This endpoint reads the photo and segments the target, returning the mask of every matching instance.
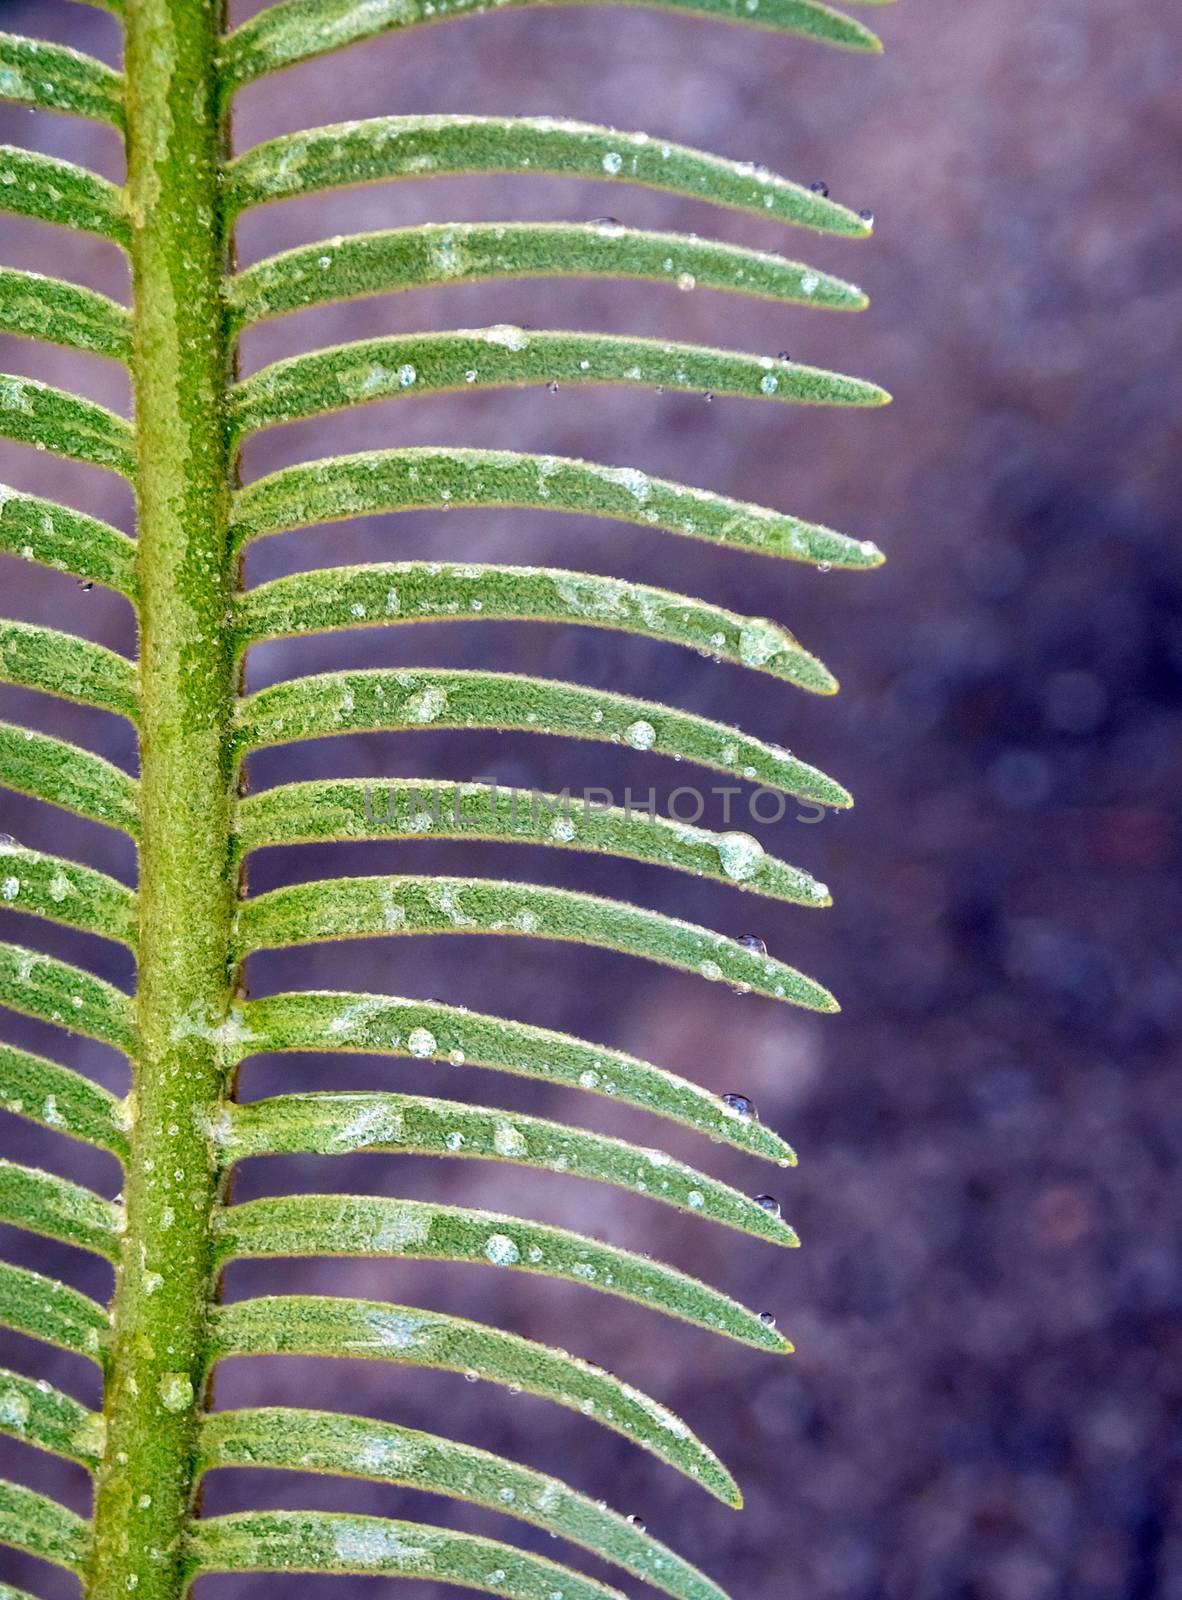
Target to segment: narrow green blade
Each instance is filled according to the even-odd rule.
[[[123,205],[122,190],[93,172],[62,159],[8,145],[0,145],[0,210],[22,215],[76,230],[92,233],[125,247],[130,242],[130,229]]]
[[[134,1010],[129,997],[122,991],[78,967],[42,953],[7,942],[0,942],[0,1005],[92,1038],[131,1055],[135,1041]]]
[[[681,1123],[713,1139],[784,1167],[796,1164],[793,1149],[755,1117],[744,1095],[740,1108],[681,1076],[636,1058],[558,1032],[433,1002],[362,993],[307,992],[279,994],[244,1004],[238,1026],[241,1060],[255,1054],[279,1052],[356,1053],[398,1057],[431,1058],[497,1070],[551,1084],[575,1088]]]
[[[503,324],[489,328],[395,335],[296,355],[255,372],[232,390],[232,418],[236,439],[282,424],[389,399],[457,391],[550,385],[615,386],[714,394],[790,403],[848,407],[880,406],[891,398],[882,389],[863,380],[773,358],[689,344],[577,331],[531,331]]]
[[[236,547],[251,539],[311,525],[389,512],[448,507],[518,507],[609,518],[765,555],[835,567],[867,570],[884,561],[876,545],[761,507],[656,478],[635,469],[605,466],[563,457],[474,449],[411,448],[363,453],[298,464],[252,482],[235,495],[231,539]]]
[[[108,1316],[103,1307],[71,1287],[26,1269],[0,1261],[0,1326],[82,1356],[101,1364],[103,1346],[109,1331]]]
[[[246,900],[237,916],[236,949],[239,958],[261,949],[281,948],[334,939],[439,934],[521,936],[577,943],[634,955],[781,1001],[828,1013],[839,1009],[828,991],[795,969],[720,933],[629,904],[548,886],[489,879],[376,875],[298,883]]]
[[[83,1570],[89,1554],[90,1532],[89,1524],[55,1501],[17,1484],[0,1481],[0,1544],[6,1544],[45,1560],[79,1573]]]
[[[512,223],[432,224],[323,241],[262,260],[238,274],[227,286],[233,325],[236,329],[312,306],[430,286],[560,276],[658,281],[688,292],[696,287],[723,290],[779,301],[839,310],[863,310],[867,297],[853,284],[777,255],[677,233],[656,233],[627,228],[616,222],[589,224]]]
[[[652,702],[570,683],[479,671],[407,668],[337,672],[281,681],[245,698],[238,707],[237,747],[240,755],[261,747],[354,732],[432,728],[484,728],[560,735],[615,744],[689,761],[824,806],[844,808],[853,803],[846,789],[784,748],[748,736],[733,727]],[[733,852],[739,869],[727,874],[741,881],[752,874],[760,852],[744,843]],[[0,631],[0,670],[3,637]]]
[[[102,1448],[104,1419],[43,1380],[35,1381],[0,1367],[0,1433],[54,1454],[77,1462],[91,1469],[97,1466]]]
[[[137,837],[139,829],[136,780],[103,758],[70,742],[0,721],[0,786],[47,802]]]
[[[125,1107],[110,1092],[92,1080],[56,1062],[0,1042],[0,1108],[111,1152],[124,1161],[128,1155],[128,1120]]]
[[[472,173],[545,174],[637,185],[824,232],[859,238],[869,235],[872,226],[858,214],[803,186],[747,162],[735,162],[650,136],[559,118],[500,118],[457,115],[411,115],[350,122],[306,130],[256,145],[228,163],[226,204],[231,215],[257,205],[329,189],[396,180]]]
[[[124,84],[122,75],[95,58],[51,42],[0,31],[0,100],[14,101],[37,108],[79,116],[122,127]]]
[[[88,866],[7,842],[0,842],[0,904],[135,948],[137,936],[136,894],[117,880]]]
[[[130,355],[130,316],[126,308],[105,296],[73,283],[3,266],[0,270],[0,331],[38,340],[47,340],[58,345],[126,363]],[[0,84],[4,74],[0,67]]]
[[[738,1489],[722,1464],[680,1419],[652,1398],[592,1364],[561,1350],[458,1317],[387,1303],[316,1296],[274,1296],[212,1308],[210,1327],[210,1359],[241,1355],[278,1354],[385,1360],[396,1364],[452,1371],[539,1395],[601,1423],[655,1454],[729,1505],[742,1504]]]
[[[0,436],[44,451],[121,474],[129,479],[134,476],[133,430],[128,422],[108,409],[69,392],[29,378],[0,373]],[[11,191],[0,188],[0,200]]]
[[[403,1093],[365,1093],[315,1093],[281,1096],[227,1108],[228,1121],[218,1131],[218,1142],[227,1160],[274,1154],[337,1155],[371,1151],[504,1161],[610,1184],[783,1246],[796,1245],[795,1231],[757,1201],[658,1150],[611,1138],[551,1120]]]
[[[121,715],[135,722],[138,716],[138,683],[135,665],[125,657],[80,637],[39,625],[0,619],[0,681],[50,694]]]
[[[621,631],[677,645],[752,668],[815,693],[834,694],[838,684],[825,667],[785,628],[767,618],[741,615],[698,599],[653,586],[564,569],[428,562],[399,562],[312,570],[289,575],[247,591],[236,601],[233,623],[236,646],[241,650],[262,639],[344,629],[454,620],[523,620],[556,622]]]
[[[136,549],[132,540],[111,526],[65,506],[0,486],[0,551],[61,570],[86,581],[102,583],[134,599],[136,591],[134,566]]]
[[[89,1190],[56,1175],[0,1158],[0,1222],[97,1253],[113,1261],[117,1259],[122,1220],[120,1208]]]
[[[369,839],[480,839],[618,856],[726,883],[761,896],[814,908],[831,904],[826,887],[809,874],[765,852],[757,858],[750,876],[738,881],[722,866],[734,846],[733,835],[692,826],[645,811],[600,805],[576,796],[517,790],[489,784],[393,778],[311,780],[257,791],[244,797],[236,811],[236,853],[240,856],[267,845]]]
[[[199,1442],[199,1471],[223,1467],[276,1468],[334,1474],[396,1484],[480,1505],[542,1528],[553,1536],[563,1537],[616,1564],[679,1600],[727,1600],[717,1585],[636,1524],[581,1495],[562,1482],[477,1448],[386,1422],[329,1412],[269,1408],[212,1413],[204,1419]]]
[[[559,1228],[480,1210],[384,1197],[302,1194],[259,1199],[221,1210],[214,1219],[215,1250],[219,1262],[266,1257],[319,1255],[457,1261],[522,1271],[586,1285],[601,1292],[634,1301],[758,1348],[782,1353],[790,1348],[780,1334],[745,1307],[674,1268]]]

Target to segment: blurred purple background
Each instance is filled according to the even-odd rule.
[[[786,1174],[596,1101],[466,1068],[337,1058],[250,1064],[242,1090],[398,1086],[539,1111],[663,1144],[751,1191],[776,1188],[806,1247],[790,1256],[596,1185],[485,1166],[374,1157],[251,1165],[237,1196],[314,1186],[467,1200],[568,1224],[674,1261],[777,1316],[799,1354],[778,1362],[595,1294],[518,1276],[398,1263],[235,1268],[228,1293],[291,1287],[364,1293],[476,1316],[592,1356],[677,1408],[735,1469],[749,1502],[738,1518],[615,1436],[548,1404],[451,1377],[352,1363],[275,1361],[226,1369],[218,1401],[323,1404],[434,1428],[564,1475],[697,1559],[740,1600],[1169,1600],[1182,1597],[1178,1429],[1182,1311],[1178,1216],[1179,818],[1182,571],[1178,535],[1182,415],[1182,23],[1175,0],[1052,0],[953,6],[907,0],[873,12],[889,53],[870,60],[722,26],[619,10],[512,13],[381,41],[248,90],[237,118],[237,144],[339,117],[422,111],[563,114],[655,133],[829,185],[836,198],[878,213],[873,242],[827,241],[633,189],[534,178],[410,183],[285,204],[246,219],[242,261],[326,235],[419,220],[616,217],[784,250],[858,279],[873,296],[869,315],[843,318],[697,292],[577,282],[453,288],[290,317],[247,338],[246,368],[300,348],[383,331],[515,321],[685,337],[792,356],[878,379],[897,396],[887,413],[847,415],[636,393],[487,394],[392,405],[266,434],[247,451],[248,476],[307,455],[409,442],[514,445],[638,467],[826,521],[888,550],[878,574],[825,574],[608,523],[514,512],[389,517],[266,541],[249,559],[251,581],[316,564],[414,555],[550,562],[657,582],[784,621],[842,677],[843,695],[827,702],[657,644],[583,629],[442,626],[270,646],[252,658],[251,682],[347,662],[514,667],[652,695],[786,742],[854,789],[854,814],[763,829],[764,843],[830,882],[836,908],[810,914],[640,866],[510,847],[307,847],[257,859],[251,887],[348,870],[478,870],[620,894],[767,944],[835,989],[845,1013],[821,1020],[621,958],[520,941],[377,942],[265,958],[250,973],[253,993],[290,985],[368,987],[483,1007],[625,1048],[725,1090],[745,1091],[802,1156]],[[555,740],[420,732],[274,751],[252,769],[255,784],[331,771],[672,790],[688,776],[660,758]],[[230,1473],[210,1482],[205,1506],[320,1505],[445,1520],[583,1563],[584,1557],[499,1517],[368,1485]],[[121,600],[0,558],[3,611],[132,648],[131,614]],[[2,260],[126,292],[113,249],[5,218]],[[106,832],[0,793],[4,831],[129,876],[130,852]],[[0,475],[128,525],[129,499],[116,480],[4,446]],[[0,5],[2,24],[113,56],[113,19],[58,0]],[[120,172],[113,135],[5,107],[0,137]],[[114,720],[6,690],[1,710],[133,762],[129,735]],[[99,363],[5,340],[4,365],[125,405],[120,379]],[[6,1149],[114,1192],[112,1163],[6,1118]],[[95,941],[5,914],[5,931],[129,982],[128,964]],[[369,1596],[376,1582],[205,1579],[201,1596]],[[122,1065],[97,1047],[6,1017],[3,1030],[118,1085]],[[96,1399],[82,1364],[5,1335],[0,1359]],[[4,1442],[8,1470],[81,1506],[83,1474]],[[6,1253],[105,1292],[102,1270],[4,1229]],[[54,1599],[73,1590],[62,1576],[0,1551],[0,1574]]]

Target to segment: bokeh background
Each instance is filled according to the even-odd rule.
[[[247,451],[249,475],[313,453],[406,442],[514,445],[636,466],[812,517],[884,545],[890,563],[874,575],[826,574],[619,526],[534,513],[422,513],[270,540],[250,558],[251,580],[325,562],[427,555],[567,564],[663,583],[784,621],[839,674],[844,692],[823,702],[671,648],[590,630],[444,626],[270,647],[251,661],[252,682],[346,662],[492,665],[641,691],[786,742],[855,790],[853,814],[762,829],[763,842],[831,883],[833,911],[791,910],[651,869],[512,847],[303,848],[258,859],[253,887],[344,870],[463,870],[524,875],[632,898],[766,943],[834,988],[845,1012],[821,1020],[631,961],[523,941],[374,942],[259,961],[252,991],[300,984],[381,989],[488,1008],[620,1046],[754,1101],[801,1152],[800,1168],[771,1177],[806,1247],[788,1256],[596,1185],[466,1164],[365,1157],[252,1166],[238,1196],[309,1186],[459,1199],[526,1212],[670,1258],[778,1317],[799,1353],[776,1361],[597,1295],[508,1274],[397,1264],[312,1265],[299,1283],[469,1313],[593,1357],[675,1406],[736,1470],[748,1502],[738,1517],[604,1430],[530,1397],[374,1364],[279,1361],[226,1369],[219,1401],[317,1403],[438,1429],[551,1470],[638,1516],[745,1600],[1175,1600],[1182,1595],[1178,1406],[1182,1384],[1182,1268],[1179,1264],[1179,781],[1182,776],[1182,378],[1182,21],[1175,0],[994,0],[987,6],[908,1],[875,12],[889,51],[871,60],[717,25],[619,10],[509,13],[396,38],[294,71],[241,97],[238,144],[339,117],[422,111],[560,114],[646,130],[812,180],[879,218],[873,242],[827,241],[633,189],[534,178],[408,183],[270,208],[241,228],[242,260],[325,235],[419,220],[617,217],[800,253],[867,286],[873,309],[857,319],[651,287],[575,283],[452,288],[293,317],[247,339],[245,365],[368,332],[517,321],[685,337],[792,356],[876,378],[897,396],[888,412],[849,415],[637,393],[485,394],[393,405],[270,433]],[[254,783],[325,772],[499,777],[506,784],[676,788],[686,774],[658,757],[550,740],[428,732],[278,750],[254,765]],[[399,1086],[554,1114],[653,1139],[753,1192],[770,1186],[760,1165],[593,1100],[449,1065],[295,1058],[246,1068],[244,1095],[305,1086]],[[236,1474],[211,1480],[206,1508],[311,1504],[431,1518],[531,1543],[520,1525],[387,1488]],[[4,611],[132,649],[131,616],[118,599],[0,559]],[[106,247],[5,218],[0,257],[123,293],[121,266]],[[4,831],[130,876],[134,863],[115,837],[0,793]],[[130,524],[121,484],[5,446],[2,477]],[[9,1],[0,22],[114,58],[113,20],[62,0]],[[58,118],[4,108],[0,136],[119,173],[115,139]],[[128,733],[113,720],[7,690],[1,709],[132,763]],[[5,365],[125,405],[119,379],[97,363],[6,341]],[[104,1159],[7,1119],[4,1148],[114,1193],[116,1174]],[[372,1596],[367,1580],[217,1579],[202,1582],[202,1600],[274,1594]],[[5,913],[5,931],[129,982],[127,965],[100,945]],[[118,1084],[122,1067],[100,1049],[5,1016],[4,1031]],[[82,1365],[6,1335],[0,1358],[95,1399]],[[6,1469],[81,1506],[82,1475],[4,1441]],[[4,1229],[8,1252],[101,1293],[102,1270]],[[54,1600],[73,1591],[63,1576],[0,1551],[0,1574]],[[294,1285],[289,1266],[232,1271],[228,1294]]]

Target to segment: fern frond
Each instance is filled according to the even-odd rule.
[[[104,1348],[110,1332],[109,1316],[102,1306],[73,1288],[25,1268],[0,1261],[0,1326],[102,1364]]]
[[[0,1109],[106,1150],[125,1161],[129,1155],[127,1107],[99,1083],[52,1060],[0,1042]]]
[[[707,1136],[783,1166],[796,1164],[793,1149],[752,1114],[677,1074],[618,1051],[535,1026],[428,1001],[409,1000],[387,995],[302,991],[246,1002],[237,1013],[232,1059],[236,1064],[253,1054],[278,1052],[357,1053],[435,1059],[487,1068],[578,1089],[642,1109],[697,1130]]]
[[[773,1210],[662,1152],[545,1119],[456,1102],[395,1093],[330,1093],[280,1096],[228,1109],[227,1119],[217,1130],[217,1142],[230,1159],[279,1154],[343,1155],[363,1150],[502,1161],[587,1178],[636,1193],[786,1247],[798,1243],[794,1230]]]
[[[683,291],[701,288],[724,290],[769,300],[836,310],[862,310],[868,301],[854,284],[774,254],[680,234],[643,232],[610,221],[590,225],[521,223],[428,225],[323,241],[263,260],[239,273],[228,286],[232,320],[235,330],[313,306],[440,285],[553,277],[610,278],[665,283]]]
[[[78,1463],[93,1471],[100,1460],[103,1440],[103,1418],[44,1380],[33,1380],[5,1369],[0,1369],[0,1433],[47,1452]]]
[[[67,281],[6,267],[0,267],[0,332],[33,339],[46,340],[63,347],[110,358],[126,364],[130,356],[130,317],[127,309],[106,296]]]
[[[135,780],[101,756],[67,741],[0,721],[0,768],[5,788],[39,799],[136,837],[139,831],[138,786]]]
[[[119,1258],[119,1240],[123,1229],[121,1209],[92,1191],[59,1176],[0,1157],[0,1222],[98,1254],[113,1262]]]
[[[134,664],[125,657],[85,639],[40,625],[0,619],[0,681],[36,690],[120,715],[134,722],[138,719],[138,685]]]
[[[766,618],[743,616],[699,600],[646,585],[569,570],[485,565],[404,562],[305,571],[252,588],[238,600],[233,620],[235,643],[240,650],[265,639],[346,629],[445,620],[521,620],[557,622],[622,631],[678,645],[743,665],[818,693],[831,694],[838,688],[830,673],[788,631]]]
[[[741,1505],[739,1490],[723,1465],[678,1417],[651,1397],[600,1368],[565,1351],[459,1317],[383,1302],[316,1296],[274,1296],[231,1303],[211,1311],[210,1358],[278,1354],[359,1358],[454,1372],[545,1398],[594,1420],[634,1442],[685,1474],[727,1505]]]
[[[0,100],[13,101],[33,107],[101,121],[123,129],[125,84],[122,75],[89,55],[49,42],[0,31]]]
[[[373,0],[361,7],[353,0],[281,0],[241,25],[225,42],[222,59],[227,91],[279,70],[386,32],[524,6],[576,4],[625,4],[628,0],[441,0]],[[736,22],[854,50],[876,52],[882,47],[870,29],[819,0],[757,0],[754,6],[736,0],[644,0],[650,8],[723,21]],[[857,3],[886,3],[882,0],[853,0]]]
[[[135,1048],[134,1012],[128,996],[118,988],[67,962],[3,940],[0,944],[0,991],[5,1006],[24,1015],[66,1028],[131,1055]]]
[[[90,1551],[90,1528],[88,1523],[52,1499],[16,1484],[0,1480],[0,1543],[7,1544],[54,1564],[80,1574],[84,1567]]]
[[[808,873],[764,852],[757,854],[741,839],[639,810],[581,803],[567,795],[532,792],[527,796],[488,784],[395,778],[374,783],[357,779],[319,780],[281,785],[246,796],[237,808],[234,844],[237,857],[267,845],[365,839],[482,839],[614,855],[725,882],[741,890],[800,905],[819,907],[831,904],[826,886]],[[753,859],[750,874],[737,879],[723,861],[734,867],[744,847]]]
[[[524,1521],[600,1555],[679,1600],[726,1600],[716,1584],[630,1520],[592,1501],[557,1480],[484,1451],[420,1431],[352,1415],[277,1408],[215,1412],[205,1419],[199,1441],[199,1468],[206,1471],[219,1467],[285,1468],[367,1479],[444,1495]]]
[[[771,358],[678,343],[580,332],[533,331],[502,325],[484,329],[396,335],[287,358],[252,374],[232,391],[232,423],[236,440],[274,426],[393,398],[467,390],[550,385],[640,387],[827,406],[877,406],[889,401],[885,391],[863,380]]]
[[[130,245],[130,226],[124,207],[122,190],[94,172],[59,158],[5,144],[0,146],[0,210],[97,235],[125,248]]]
[[[243,902],[236,923],[237,954],[329,939],[424,934],[490,934],[564,940],[638,956],[772,998],[828,1013],[839,1008],[828,991],[792,968],[719,933],[642,908],[573,891],[499,880],[438,877],[383,876],[366,878],[338,878],[277,889]],[[748,835],[734,834],[735,876],[741,876],[741,867],[760,847]]]
[[[529,508],[614,519],[752,552],[816,564],[860,570],[880,566],[884,557],[875,545],[781,513],[647,475],[635,469],[600,465],[558,456],[476,449],[403,448],[322,459],[286,468],[245,485],[234,497],[230,535],[235,550],[254,538],[372,514],[442,507]]]
[[[679,758],[828,807],[845,808],[853,802],[844,787],[784,749],[749,736],[730,726],[653,702],[573,684],[511,674],[412,668],[329,673],[278,682],[242,700],[237,719],[236,746],[240,754],[262,747],[346,733],[421,728],[484,728],[555,734],[616,744]],[[742,867],[753,867],[757,853],[748,851]],[[743,869],[729,875],[742,879]]]
[[[337,124],[283,136],[255,146],[226,165],[224,199],[232,217],[257,205],[338,188],[412,178],[501,173],[578,177],[649,188],[836,235],[859,238],[870,234],[872,226],[855,212],[801,185],[749,163],[735,162],[649,136],[564,119],[451,116],[390,117]]]

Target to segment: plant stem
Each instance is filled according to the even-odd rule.
[[[225,1088],[224,1041],[235,978],[229,955],[235,879],[230,867],[230,720],[236,678],[225,621],[233,574],[226,538],[230,471],[224,399],[230,363],[221,289],[227,259],[216,178],[226,130],[219,116],[214,61],[223,0],[127,0],[128,204],[131,213],[142,685],[139,1042],[133,1073],[131,1156],[126,1175],[127,1231],[116,1294],[107,1393],[108,1438],[96,1494],[94,1554],[87,1591],[92,1600],[175,1600],[184,1590],[184,1525],[193,1501],[194,1433],[203,1384],[202,1356],[213,1277],[208,1223],[221,1181],[210,1158],[209,1128]]]

